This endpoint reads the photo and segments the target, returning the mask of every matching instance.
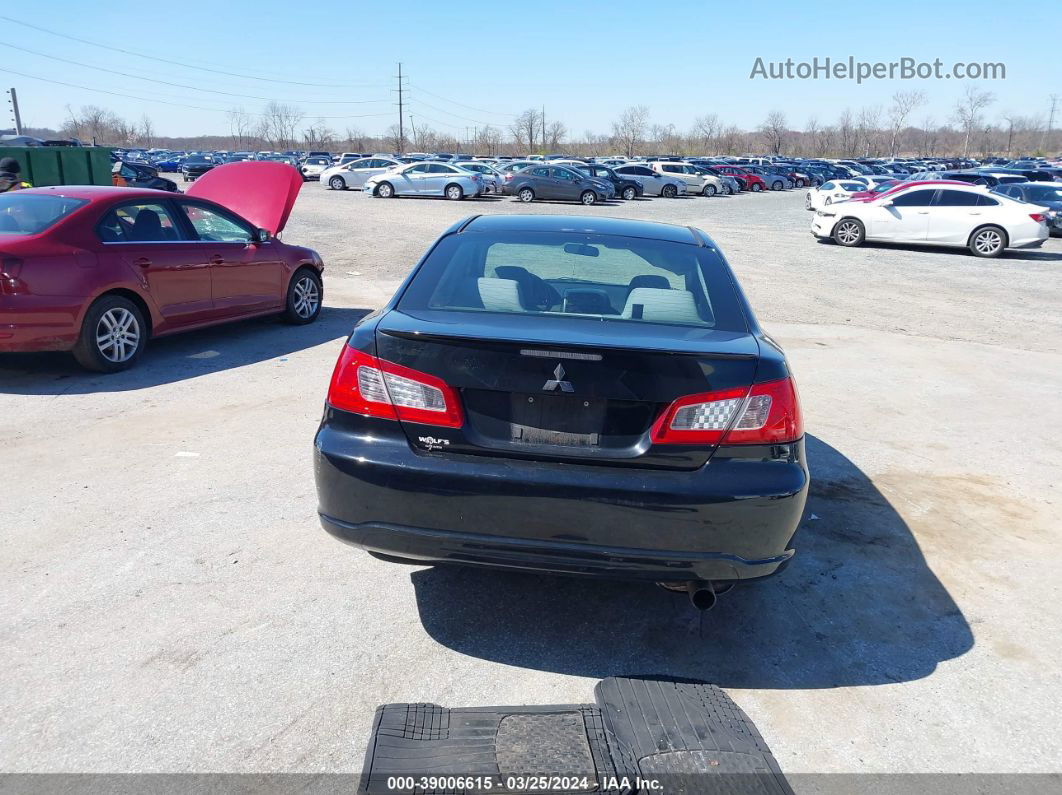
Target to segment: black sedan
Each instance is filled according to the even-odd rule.
[[[995,188],[995,192],[1048,209],[1047,219],[1050,236],[1062,237],[1062,185],[1056,183],[1030,182],[1002,185]]]
[[[196,179],[215,167],[218,163],[210,156],[198,156],[191,156],[182,161],[181,170],[183,181],[187,182]]]
[[[177,191],[176,182],[159,176],[158,168],[145,164],[119,160],[112,165],[112,179],[115,184],[120,186],[155,189],[173,192]]]
[[[761,329],[717,245],[695,228],[589,216],[498,216],[468,218],[450,228],[431,247],[389,304],[358,322],[338,358],[314,448],[320,520],[329,533],[388,561],[467,564],[554,573],[647,580],[689,590],[696,606],[707,607],[734,583],[773,575],[795,554],[789,545],[803,513],[809,482],[798,396],[783,352]]]

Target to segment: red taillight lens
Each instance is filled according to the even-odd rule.
[[[651,430],[651,440],[658,444],[769,444],[793,442],[803,435],[803,427],[795,385],[792,379],[787,378],[752,386],[686,396],[676,400],[658,417]]]
[[[345,345],[337,362],[330,384],[327,401],[335,408],[363,415],[444,427],[460,427],[463,423],[463,416],[456,391],[437,377],[379,359]]]
[[[1039,213],[1033,213],[1028,215],[1032,220],[1037,222],[1041,222],[1045,221],[1046,215]]]

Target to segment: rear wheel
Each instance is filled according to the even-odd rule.
[[[978,229],[971,235],[968,245],[969,249],[975,256],[989,258],[999,257],[1006,247],[1007,240],[1005,231],[998,227],[990,226]]]
[[[630,186],[628,186],[623,189],[621,196],[622,195],[623,200],[630,201],[634,200],[637,196],[637,192],[635,188]]]
[[[116,372],[132,366],[141,354],[146,344],[148,327],[141,309],[132,300],[116,295],[102,297],[93,303],[86,314],[78,340],[72,352],[81,367],[98,372]]]
[[[330,188],[334,190],[345,190],[347,186],[346,185],[345,181],[342,177],[337,175],[330,178],[328,182]]]
[[[776,181],[772,183],[772,190],[778,191],[782,190],[784,186],[781,181]]]
[[[444,192],[445,197],[450,200],[460,200],[464,198],[464,192],[460,185],[452,184],[447,186]]]
[[[286,299],[284,317],[287,322],[296,325],[302,325],[310,323],[317,319],[320,312],[323,293],[323,287],[320,275],[314,270],[307,268],[302,268],[296,272],[289,285]]]
[[[759,192],[762,188],[761,184],[758,182],[753,182],[751,186],[751,191],[754,192]]]
[[[705,185],[702,191],[702,195],[707,196],[713,196],[717,193],[715,186],[711,184],[707,184],[709,185]]]
[[[395,193],[393,186],[387,182],[381,182],[376,189],[376,195],[381,198],[390,198],[394,197]]]
[[[535,197],[534,192],[531,188],[526,187],[519,190],[517,194],[518,200],[525,203],[529,203],[533,201]]]
[[[580,199],[581,203],[585,205],[591,205],[596,204],[598,200],[597,195],[595,192],[587,190],[582,193]]]
[[[677,195],[677,188],[673,185],[669,184],[664,186],[661,190],[661,196],[667,198],[675,198]]]
[[[803,188],[805,184],[803,179],[798,178],[794,183],[796,188]]]
[[[843,218],[836,225],[833,232],[833,237],[836,243],[841,245],[850,247],[857,246],[863,243],[865,239],[865,228],[860,220],[852,218]]]

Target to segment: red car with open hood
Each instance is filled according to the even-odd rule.
[[[260,315],[281,314],[293,324],[315,321],[321,309],[323,264],[317,252],[278,240],[304,180],[297,170],[284,163],[257,161],[223,165],[203,175],[185,195],[145,189],[90,186],[61,186],[0,193],[0,352],[71,350],[82,366],[107,373],[128,368],[141,354],[149,338]]]

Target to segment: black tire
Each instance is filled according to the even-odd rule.
[[[624,200],[629,201],[633,201],[637,196],[637,192],[635,188],[631,186],[626,186],[622,191],[621,195]]]
[[[128,369],[138,360],[144,349],[150,330],[140,306],[127,298],[117,295],[105,295],[96,300],[86,313],[77,342],[72,350],[73,356],[83,368],[97,372],[112,373]],[[114,324],[116,320],[121,326],[131,317],[128,325],[121,332]],[[135,343],[129,350],[130,330],[136,335]]]
[[[750,187],[751,192],[759,192],[763,189],[759,182],[753,182]]]
[[[716,196],[717,190],[713,184],[709,184],[704,186],[702,193],[703,196]]]
[[[784,184],[780,181],[774,181],[771,186],[772,190],[779,191],[783,190]]]
[[[797,188],[803,188],[805,183],[803,179],[798,178],[793,185]]]
[[[984,258],[996,258],[1002,255],[1007,246],[1008,240],[1006,232],[998,226],[990,225],[975,229],[968,241],[968,248],[973,255]]]
[[[452,200],[464,200],[465,195],[461,186],[455,183],[446,186],[444,193],[445,198]]]
[[[660,195],[665,198],[673,199],[677,197],[678,193],[677,188],[673,184],[669,184],[662,187]]]
[[[580,202],[584,205],[593,205],[598,203],[598,196],[594,191],[588,190],[582,193],[580,197]]]
[[[292,277],[288,287],[283,316],[285,321],[293,325],[305,325],[316,320],[320,313],[323,300],[323,284],[320,275],[315,269],[304,267],[297,270]]]
[[[395,192],[393,186],[388,182],[381,182],[375,189],[374,195],[383,198],[395,198]]]
[[[865,228],[862,222],[856,218],[845,217],[838,221],[834,228],[832,235],[833,239],[837,244],[848,247],[853,247],[861,245],[865,240]]]
[[[342,176],[336,175],[329,179],[328,184],[331,189],[336,190],[346,190],[347,186]]]
[[[534,191],[529,187],[524,187],[517,192],[516,197],[518,200],[524,203],[529,203],[533,201],[535,197]]]

